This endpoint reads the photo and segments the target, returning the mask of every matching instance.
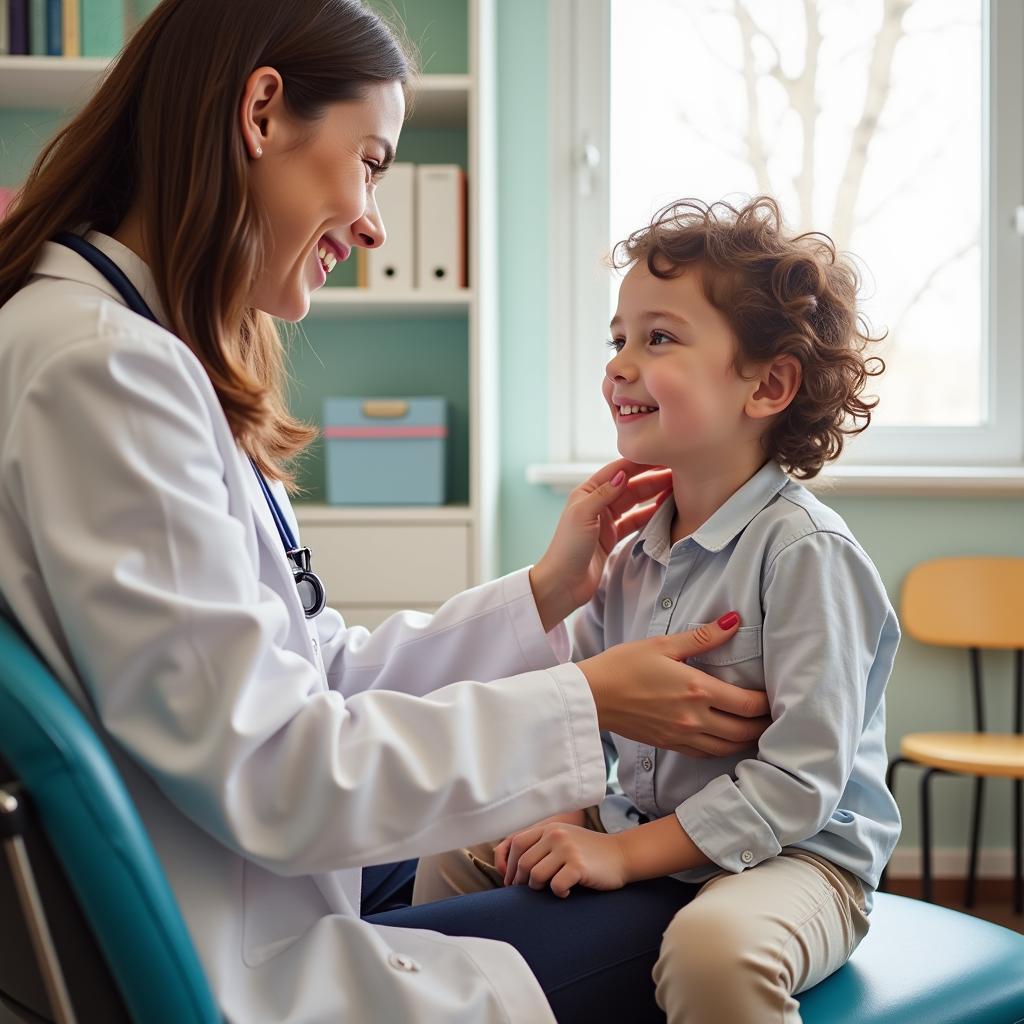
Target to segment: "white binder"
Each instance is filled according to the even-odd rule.
[[[365,285],[371,289],[390,291],[407,291],[415,288],[415,204],[416,166],[411,163],[394,163],[377,186],[376,199],[386,234],[385,244],[378,249],[365,250]]]
[[[418,165],[417,170],[417,223],[416,240],[417,262],[417,284],[421,290],[433,292],[450,292],[466,286],[465,227],[465,176],[459,165]]]

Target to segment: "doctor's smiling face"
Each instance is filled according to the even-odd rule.
[[[385,242],[385,230],[375,199],[375,187],[393,159],[405,113],[404,91],[398,82],[364,84],[361,98],[330,103],[320,119],[310,123],[293,117],[286,108],[281,77],[273,68],[259,68],[248,78],[241,109],[243,139],[249,153],[251,189],[267,228],[266,255],[249,300],[251,305],[280,319],[297,322],[308,313],[311,292],[322,286],[335,264],[349,258],[356,247],[377,248]]]

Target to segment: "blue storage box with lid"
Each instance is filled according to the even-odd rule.
[[[324,404],[324,424],[327,501],[332,504],[357,505],[439,505],[445,502],[445,452],[447,433],[446,399],[439,397],[414,397],[410,398],[327,398]]]

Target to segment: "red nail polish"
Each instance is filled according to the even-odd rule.
[[[730,611],[717,620],[717,624],[724,630],[729,630],[740,621],[740,617],[738,613],[734,611]]]

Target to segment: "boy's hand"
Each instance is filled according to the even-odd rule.
[[[585,825],[586,817],[585,811],[581,810],[551,816],[536,823],[531,829],[539,828],[547,824],[556,823],[570,824],[582,827]],[[495,867],[498,872],[504,875],[507,868],[509,850],[512,840],[522,832],[509,834],[495,849]]]
[[[553,894],[566,898],[573,886],[579,884],[594,889],[607,891],[620,888],[627,883],[627,866],[618,837],[573,825],[555,822],[534,827],[511,837],[504,884],[527,884],[538,891],[549,884]]]

